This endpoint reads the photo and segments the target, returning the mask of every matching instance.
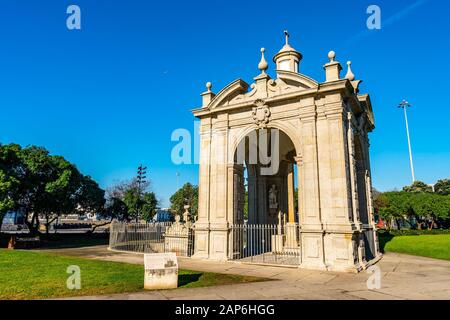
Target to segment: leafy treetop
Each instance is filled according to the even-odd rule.
[[[170,198],[171,205],[171,209],[176,213],[181,215],[184,211],[184,205],[189,203],[190,207],[190,212],[192,216],[197,216],[198,210],[198,186],[193,185],[187,182],[183,187],[176,191]]]

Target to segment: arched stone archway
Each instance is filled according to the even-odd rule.
[[[233,179],[241,182],[233,189],[233,202],[238,202],[239,206],[234,205],[234,223],[242,223],[244,220],[250,224],[277,224],[279,211],[286,216],[286,220],[292,223],[298,222],[295,201],[295,172],[297,153],[293,143],[289,136],[281,130],[274,128],[262,128],[253,130],[243,137],[234,152],[234,165],[237,169]],[[247,198],[245,202],[248,206],[248,216],[242,218],[242,194],[246,194]],[[271,189],[273,193],[272,200],[277,200],[271,205],[269,199]]]
[[[287,214],[287,222],[298,222],[298,241],[301,254],[299,260],[300,267],[326,270],[349,271],[359,271],[380,258],[377,245],[375,224],[373,220],[369,155],[368,133],[374,129],[374,120],[369,95],[358,93],[360,81],[354,79],[354,75],[349,70],[347,78],[340,77],[341,66],[335,59],[334,51],[329,53],[329,62],[324,65],[326,82],[320,83],[299,73],[298,69],[302,56],[287,44],[273,59],[281,70],[276,70],[276,78],[272,79],[266,72],[267,68],[263,50],[259,67],[261,72],[255,79],[255,83],[249,85],[240,79],[232,82],[217,94],[212,93],[211,84],[207,83],[207,91],[202,94],[203,106],[193,111],[200,120],[200,152],[198,220],[195,225],[195,258],[225,260],[230,259],[234,247],[233,226],[244,222],[242,205],[245,201],[245,179],[255,179],[253,190],[248,190],[251,208],[247,221],[258,224],[279,224],[280,219],[270,215],[269,196],[278,203],[277,210]],[[282,158],[278,172],[263,178],[258,172],[268,164],[251,163],[251,151],[238,162],[237,151],[240,144],[247,136],[269,130],[278,130],[285,144],[280,153]],[[292,189],[288,183],[295,173],[298,186],[298,217],[292,217]],[[277,197],[269,190],[273,185],[278,186]],[[368,255],[367,246],[371,248]]]
[[[254,123],[251,124],[234,128],[229,128],[228,136],[230,141],[228,153],[230,155],[229,162],[231,164],[234,160],[234,154],[237,149],[238,145],[244,137],[248,137],[251,133],[260,129],[261,127]],[[301,156],[300,152],[302,149],[301,141],[299,140],[296,123],[292,123],[274,120],[270,124],[270,126],[264,128],[275,129],[281,131],[287,135],[296,149],[297,156]]]

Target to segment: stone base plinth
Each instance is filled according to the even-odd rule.
[[[152,290],[161,289],[172,289],[178,287],[178,264],[176,256],[174,253],[158,253],[154,254],[144,254],[144,268],[145,272],[144,281],[144,289]]]
[[[190,247],[193,245],[189,243],[189,239],[188,235],[166,235],[165,238],[165,252],[172,252],[176,253],[177,256],[186,256],[189,251]]]
[[[271,239],[271,243],[272,253],[281,253],[283,252],[284,236],[282,235],[272,235]]]
[[[170,269],[150,270],[146,270],[145,272],[144,289],[148,290],[167,289],[174,289],[178,287],[178,269]]]

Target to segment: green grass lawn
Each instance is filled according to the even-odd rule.
[[[143,291],[144,266],[137,265],[63,256],[40,252],[0,250],[0,299],[43,299],[61,297],[118,293]],[[183,270],[179,270],[179,287],[200,287],[268,280],[260,278]],[[70,274],[66,273],[67,267],[71,265],[76,265],[80,267],[81,273],[81,290],[67,290],[66,282]]]
[[[380,245],[384,250],[386,252],[394,252],[441,259],[450,260],[450,234],[443,234],[439,235],[427,235],[405,236],[399,236],[391,237],[393,236],[380,235]]]

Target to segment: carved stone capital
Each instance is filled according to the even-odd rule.
[[[295,155],[294,159],[297,165],[297,166],[301,166],[303,163],[303,157],[300,155],[296,156]]]

